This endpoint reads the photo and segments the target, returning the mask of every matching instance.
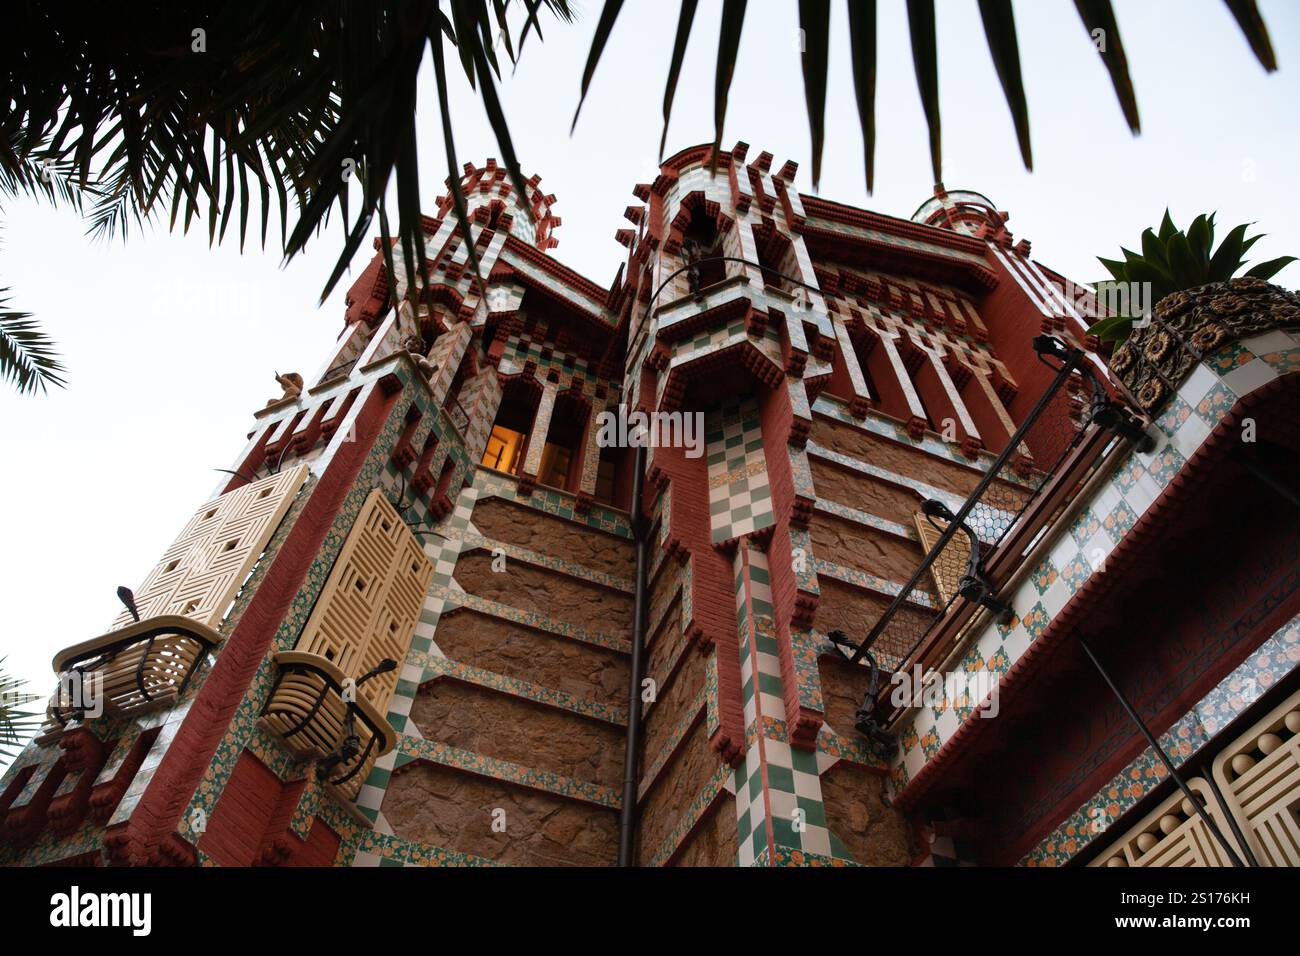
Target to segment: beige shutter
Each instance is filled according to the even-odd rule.
[[[360,678],[386,657],[403,664],[435,569],[421,546],[380,489],[373,490],[366,501],[338,557],[295,650],[329,659],[348,677]],[[360,695],[384,714],[397,681],[400,668],[372,679],[360,687]]]
[[[307,465],[300,465],[291,470],[264,478],[221,495],[200,507],[134,594],[142,620],[165,614],[178,614],[216,628],[268,543],[307,476]],[[133,622],[125,609],[113,623],[116,630]]]
[[[1279,867],[1300,867],[1300,695],[1298,691],[1223,751],[1213,763],[1213,774],[1231,811],[1239,820],[1261,865]]]
[[[970,555],[969,542],[960,530],[949,542],[941,554],[928,569],[936,591],[940,597],[940,605],[946,605],[958,592],[959,581],[965,572]],[[918,511],[915,515],[915,524],[922,547],[927,554],[937,543],[947,526],[941,519],[934,519],[944,526],[936,529],[927,516]]]

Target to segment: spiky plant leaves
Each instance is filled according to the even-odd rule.
[[[1233,278],[1245,264],[1244,256],[1263,235],[1246,236],[1249,223],[1235,226],[1214,250],[1215,213],[1198,215],[1185,233],[1177,228],[1166,209],[1159,231],[1148,229],[1142,233],[1142,254],[1122,247],[1123,261],[1102,258],[1098,260],[1112,278],[1095,284],[1099,297],[1114,287],[1127,287],[1133,283],[1149,284],[1149,294],[1140,298],[1152,307],[1169,294]],[[1119,315],[1103,318],[1089,327],[1088,332],[1105,342],[1122,343],[1130,335],[1136,315]],[[1245,275],[1269,280],[1297,258],[1292,256],[1284,256],[1255,265]]]

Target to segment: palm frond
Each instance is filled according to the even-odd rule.
[[[876,61],[876,0],[848,0],[850,39],[855,95],[864,142],[864,158],[866,174],[866,186],[868,194],[873,193],[874,183]]]
[[[812,181],[815,190],[820,184],[821,160],[825,134],[825,109],[827,93],[827,75],[829,63],[830,0],[800,0],[799,8],[802,54],[801,60],[813,155]]]
[[[1127,58],[1119,31],[1113,8],[1109,0],[1074,0],[1080,17],[1110,76],[1115,93],[1131,132],[1135,134],[1141,130],[1134,88],[1129,74]]]
[[[1011,113],[1024,165],[1028,169],[1032,169],[1032,152],[1028,109],[1021,70],[1017,36],[1011,0],[978,0],[985,33],[997,74]]]
[[[1033,166],[1028,103],[1011,0],[978,0],[988,48],[1010,113],[1020,154],[1027,170]],[[875,99],[877,61],[876,0],[847,0],[852,72],[857,109],[863,133],[867,189],[874,189]],[[800,52],[811,137],[814,189],[819,181],[824,143],[824,114],[829,12],[827,0],[800,0],[798,7],[803,40]],[[939,61],[934,0],[907,0],[910,42],[919,94],[927,124],[933,176],[939,182],[942,172],[942,144],[938,70]],[[1140,131],[1140,120],[1126,53],[1111,0],[1074,0],[1078,14],[1107,71],[1126,122],[1135,135]],[[745,9],[745,0],[724,0],[714,93],[715,159],[718,154]],[[1276,59],[1268,32],[1255,0],[1224,0],[1258,60],[1268,72],[1276,69]],[[695,21],[696,0],[682,0],[664,96],[664,129],[659,156],[665,152],[667,127],[684,56]],[[621,0],[606,0],[589,52],[574,125],[621,6]]]
[[[241,249],[251,230],[267,243],[273,207],[279,222],[281,249],[291,259],[322,231],[336,208],[344,221],[345,243],[323,294],[331,290],[364,240],[380,198],[392,180],[397,184],[397,236],[411,280],[424,265],[414,126],[416,79],[427,44],[452,44],[470,82],[479,90],[516,189],[523,181],[493,79],[500,76],[497,43],[516,61],[526,32],[540,31],[543,10],[568,23],[574,17],[567,0],[522,0],[527,16],[518,45],[510,34],[511,0],[448,0],[449,19],[434,5],[388,0],[335,0],[325,6],[253,0],[220,6],[156,0],[138,5],[128,19],[109,7],[91,8],[67,18],[54,0],[35,0],[11,10],[0,46],[6,69],[0,77],[0,95],[10,108],[0,120],[0,194],[45,187],[23,169],[34,158],[56,162],[74,187],[96,191],[86,219],[90,233],[105,237],[124,236],[132,226],[154,219],[183,231],[203,222],[210,242],[222,242],[237,223]],[[348,204],[348,189],[361,186],[361,203]],[[260,206],[260,225],[251,207]]]
[[[665,149],[672,106],[678,81],[699,0],[682,0],[672,56],[664,94],[663,107],[664,126],[659,147],[659,157],[662,162]]]
[[[730,87],[734,73],[747,4],[747,0],[724,0],[722,12],[715,78],[714,110],[715,130],[710,170],[715,170],[719,154]]]
[[[23,691],[27,682],[2,670],[6,658],[0,658],[0,758],[7,762],[16,756],[17,751],[10,748],[20,748],[39,727],[39,714],[35,711],[25,710],[25,706],[38,700],[37,696]]]
[[[930,152],[934,181],[939,182],[942,176],[941,122],[938,83],[938,62],[934,0],[906,0],[913,58],[919,94],[929,133]]]
[[[55,345],[29,313],[8,310],[8,289],[0,289],[0,381],[13,385],[19,394],[46,393],[49,386],[65,387],[66,383],[61,374],[66,370],[59,360]]]

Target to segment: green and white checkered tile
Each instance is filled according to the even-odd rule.
[[[711,536],[714,542],[725,541],[768,527],[774,523],[770,485],[763,448],[763,442],[757,402],[750,398],[742,404],[730,404],[706,414],[706,430]]]

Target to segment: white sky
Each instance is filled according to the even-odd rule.
[[[138,231],[124,244],[94,244],[73,212],[13,201],[0,219],[0,286],[11,287],[12,306],[35,313],[61,346],[70,386],[44,397],[17,397],[0,386],[0,416],[5,438],[0,480],[0,655],[44,697],[54,689],[49,661],[56,650],[104,632],[117,612],[116,585],[136,586],[191,513],[208,496],[245,441],[254,411],[279,392],[273,371],[316,372],[341,326],[346,277],[322,308],[315,303],[340,246],[338,224],[288,267],[254,245],[241,257],[234,242],[210,251],[202,229],[190,237]],[[1282,69],[1266,78],[1222,3],[1212,0],[1121,0],[1116,4],[1143,119],[1143,137],[1130,138],[1104,72],[1069,0],[1020,0],[1015,6],[1032,123],[1036,173],[1024,172],[973,0],[944,0],[938,6],[946,184],[983,191],[1009,213],[1015,235],[1032,240],[1034,256],[1079,281],[1101,277],[1094,258],[1130,245],[1170,207],[1178,224],[1217,208],[1220,232],[1248,220],[1270,235],[1255,246],[1252,262],[1300,251],[1300,144],[1295,104],[1300,102],[1300,5],[1290,0],[1261,1]],[[572,138],[567,133],[600,3],[590,0],[574,27],[544,21],[545,44],[531,37],[517,74],[502,84],[503,98],[525,174],[540,173],[563,218],[557,257],[605,286],[626,252],[613,238],[634,184],[655,175],[663,88],[676,22],[675,4],[636,0],[625,5]],[[844,6],[835,3],[822,196],[905,218],[932,193],[926,134],[914,84],[903,0],[880,3],[876,194],[865,195],[860,130],[853,99]],[[738,139],[801,165],[797,186],[810,191],[809,140],[796,45],[797,10],[794,2],[751,1],[723,141],[727,149]],[[712,96],[719,0],[703,0],[678,91],[667,152],[712,139]],[[452,75],[458,156],[462,162],[500,154],[459,70]],[[421,186],[430,210],[446,176],[430,69],[421,90]],[[1275,280],[1300,285],[1300,263]]]

